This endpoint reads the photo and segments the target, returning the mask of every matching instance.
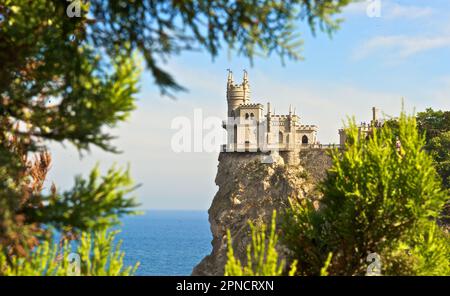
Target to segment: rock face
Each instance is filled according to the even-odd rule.
[[[257,225],[264,223],[269,224],[274,208],[279,213],[289,206],[289,198],[295,199],[312,198],[310,194],[315,188],[314,182],[315,176],[308,176],[308,172],[300,165],[293,166],[284,164],[282,157],[277,157],[274,163],[269,164],[260,162],[262,155],[257,153],[226,153],[222,152],[219,156],[219,162],[217,175],[215,181],[219,188],[213,200],[209,212],[209,220],[213,237],[212,243],[213,249],[210,255],[206,256],[193,270],[192,275],[223,275],[226,262],[227,241],[225,236],[228,228],[231,232],[235,254],[244,263],[246,259],[246,247],[250,241],[250,230],[248,224],[248,219]],[[317,155],[308,155],[311,156],[304,161],[304,165],[310,165],[312,161],[317,160]],[[320,176],[320,169],[317,169],[316,175]],[[323,172],[327,167],[323,165]],[[282,256],[284,251],[280,250]]]
[[[300,151],[300,165],[305,169],[312,182],[316,183],[322,180],[326,177],[326,173],[327,169],[331,167],[332,163],[331,158],[328,153],[328,150],[320,149],[304,149]]]

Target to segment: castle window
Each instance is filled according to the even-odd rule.
[[[279,135],[279,143],[282,144],[283,142],[283,134],[280,130]]]
[[[302,138],[302,144],[308,144],[308,138],[305,134]]]
[[[250,117],[253,121],[254,117],[254,113],[251,113],[250,116]]]
[[[245,119],[249,119],[249,113],[246,113],[245,115]]]

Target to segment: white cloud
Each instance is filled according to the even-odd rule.
[[[382,6],[382,16],[392,19],[401,18],[405,19],[406,18],[411,19],[429,17],[433,15],[434,11],[433,9],[429,7],[409,6],[405,5],[401,5],[397,3],[389,3],[386,5]]]
[[[361,2],[353,2],[348,5],[345,8],[344,6],[343,12],[344,14],[353,15],[357,15],[366,14],[367,6],[367,2],[363,1],[359,1]]]
[[[381,18],[388,19],[392,20],[401,18],[404,19],[414,19],[431,17],[435,11],[431,7],[425,6],[406,5],[400,4],[394,1],[368,0],[363,0],[358,2],[354,2],[350,4],[342,11],[346,14],[350,16],[355,15],[359,15],[370,16],[370,10],[375,10],[379,9],[380,15]]]
[[[448,14],[444,11],[438,11],[434,8],[426,6],[408,5],[401,4],[394,1],[382,1],[382,9],[381,16],[383,20],[395,20],[395,26],[415,28],[413,32],[420,30],[421,33],[406,33],[403,28],[403,33],[380,34],[372,37],[362,42],[352,54],[352,59],[359,60],[380,54],[389,62],[398,62],[417,54],[437,49],[447,48],[450,47],[450,29],[448,21]],[[420,19],[420,22],[410,23],[411,19]],[[407,22],[401,23],[401,20],[406,20]],[[382,23],[385,25],[391,23]],[[424,18],[428,19],[425,22]]]
[[[450,35],[434,36],[417,36],[395,35],[388,36],[377,36],[370,39],[357,48],[353,54],[354,59],[358,60],[380,53],[388,53],[391,57],[403,59],[419,53],[435,49],[450,47]]]

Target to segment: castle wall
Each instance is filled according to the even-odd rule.
[[[307,144],[317,144],[316,138],[317,127],[313,125],[301,125],[299,117],[289,107],[289,114],[281,115],[271,114],[270,103],[268,103],[267,110],[267,115],[263,115],[263,105],[256,103],[250,103],[250,86],[248,80],[247,72],[244,71],[244,77],[241,84],[235,84],[230,70],[228,77],[227,88],[228,114],[229,116],[227,123],[224,124],[228,132],[228,140],[227,147],[233,150],[242,152],[249,151],[256,151],[260,150],[265,151],[284,151],[284,157],[291,163],[298,163],[298,150],[303,147],[302,138],[304,136],[308,137]]]

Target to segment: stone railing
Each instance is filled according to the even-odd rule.
[[[302,144],[302,148],[317,149],[332,149],[336,148],[339,149],[341,148],[339,144],[319,144],[315,143],[317,144]]]

